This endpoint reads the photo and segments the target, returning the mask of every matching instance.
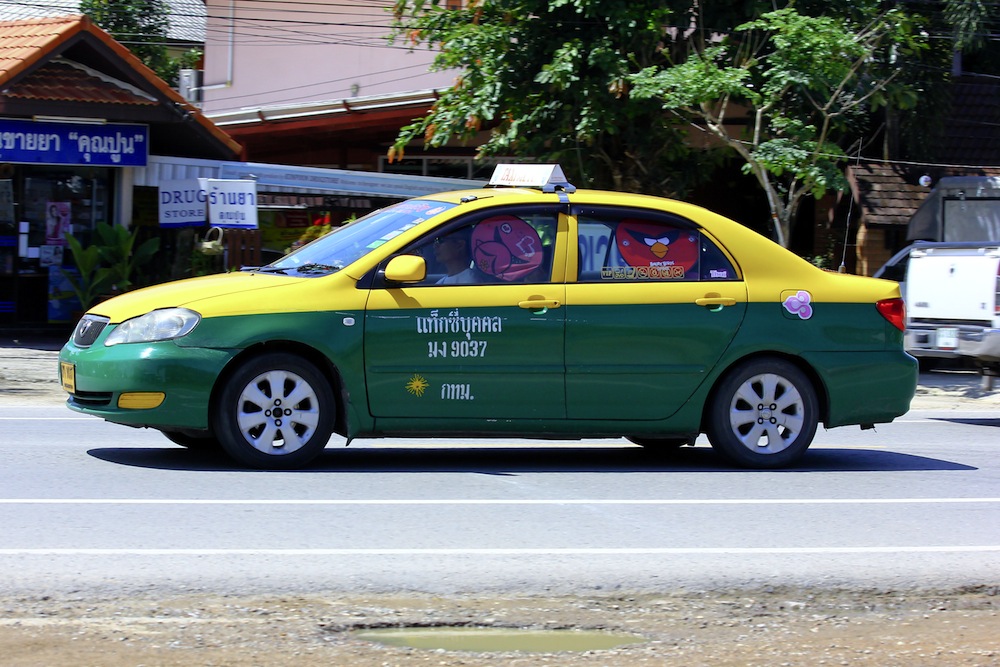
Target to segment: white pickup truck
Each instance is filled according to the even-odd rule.
[[[1000,374],[1000,243],[986,243],[918,242],[909,247],[908,257],[900,257],[895,269],[881,270],[882,276],[901,281],[907,312],[907,324],[904,346],[910,354],[924,359],[964,357],[975,362],[983,374],[984,386],[989,387],[992,378]]]

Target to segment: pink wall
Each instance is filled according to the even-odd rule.
[[[449,86],[455,79],[454,73],[427,73],[433,55],[424,46],[411,53],[401,44],[388,44],[385,39],[390,31],[391,16],[385,7],[391,3],[360,0],[315,1],[307,4],[292,2],[249,2],[238,0],[207,0],[207,30],[206,34],[203,109],[208,114],[252,108],[385,95]]]

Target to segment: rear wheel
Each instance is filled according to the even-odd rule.
[[[754,468],[776,468],[791,465],[803,455],[811,443],[818,424],[818,403],[815,389],[807,376],[790,362],[780,359],[768,358],[747,361],[731,370],[718,387],[709,407],[706,431],[713,447],[737,465]]]
[[[214,430],[224,450],[238,462],[251,467],[265,469],[291,469],[304,466],[322,452],[332,432],[335,408],[332,391],[325,377],[303,358],[287,353],[271,353],[248,360],[228,379],[219,397],[213,417]]]

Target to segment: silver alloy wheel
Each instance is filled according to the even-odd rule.
[[[300,376],[290,371],[277,369],[268,371],[257,376],[243,388],[239,398],[236,418],[239,430],[245,440],[258,451],[270,455],[285,455],[299,450],[313,437],[320,419],[320,403],[315,389]]]
[[[729,421],[732,433],[746,449],[758,454],[773,454],[784,450],[794,442],[805,426],[805,401],[794,384],[783,376],[771,373],[763,373],[747,378],[733,394],[729,409]]]

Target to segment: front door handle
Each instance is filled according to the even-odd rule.
[[[561,306],[560,301],[552,299],[529,299],[531,300],[520,301],[517,305],[521,308],[536,311],[543,311],[552,308],[557,308]]]
[[[708,307],[714,311],[726,306],[732,306],[737,303],[736,299],[732,297],[723,297],[717,293],[709,293],[704,297],[696,299],[695,303],[700,306]]]

